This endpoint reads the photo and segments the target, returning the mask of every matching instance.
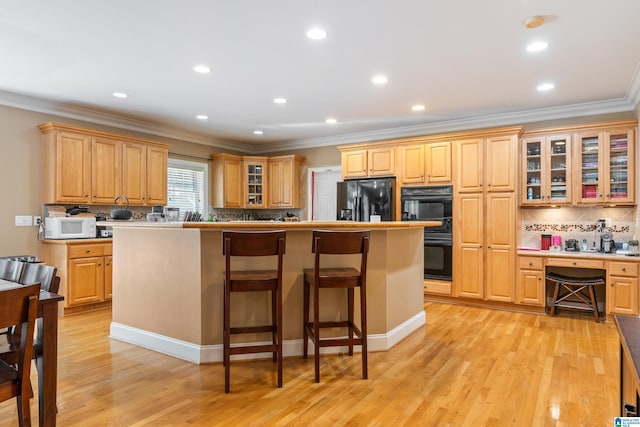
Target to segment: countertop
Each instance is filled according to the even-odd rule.
[[[563,258],[596,259],[609,260],[617,260],[631,262],[640,262],[640,257],[615,254],[592,252],[555,251],[545,250],[536,251],[534,250],[518,250],[517,254],[521,256],[546,257]]]
[[[43,243],[52,244],[84,244],[107,243],[112,243],[112,238],[86,238],[84,239],[46,239],[42,240]]]
[[[640,382],[640,376],[638,370],[640,366],[640,318],[632,316],[615,315],[614,318],[619,334],[621,344],[633,365],[635,380]]]
[[[339,228],[396,229],[417,228],[438,226],[442,223],[438,221],[399,221],[377,222],[332,221],[300,221],[296,222],[278,221],[241,221],[219,222],[158,222],[136,221],[109,221],[105,224],[114,228],[129,227],[162,228],[211,229],[217,230],[228,229],[316,229],[320,228],[341,229]]]

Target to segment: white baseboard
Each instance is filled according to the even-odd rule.
[[[223,352],[221,344],[202,346],[168,337],[118,323],[112,322],[110,326],[110,338],[129,343],[198,364],[220,362],[222,361]],[[370,334],[367,339],[369,351],[387,351],[403,339],[426,323],[426,313],[422,311],[413,317],[385,334]],[[303,352],[303,344],[302,339],[284,341],[283,346],[284,356],[300,356]],[[234,359],[251,359],[271,357],[271,353],[258,353],[234,356]],[[322,354],[346,352],[348,347],[330,347],[321,349]],[[309,342],[309,352],[313,352],[313,344]],[[359,345],[355,351],[360,351]],[[267,342],[255,344],[257,345],[268,343]]]

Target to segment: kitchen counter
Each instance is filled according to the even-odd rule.
[[[532,250],[518,250],[517,254],[520,256],[548,257],[565,258],[595,259],[608,260],[613,260],[629,262],[640,262],[640,257],[615,254],[592,252],[557,251],[543,250],[538,251]]]
[[[111,337],[172,355],[196,363],[222,361],[222,314],[224,258],[222,254],[222,229],[283,229],[287,231],[286,251],[283,264],[283,331],[285,356],[302,354],[302,269],[313,267],[314,257],[311,251],[312,229],[371,229],[371,238],[367,277],[367,294],[369,345],[371,351],[386,350],[425,324],[426,317],[423,304],[424,227],[440,225],[440,222],[392,222],[366,223],[342,221],[324,222],[267,222],[263,221],[187,223],[119,222],[112,221],[107,224],[113,227],[113,287]],[[267,315],[268,297],[257,295],[236,295],[232,317],[242,322],[262,323]],[[321,317],[334,316],[347,309],[344,294],[329,291],[323,301]],[[359,266],[359,257],[343,256],[331,261],[333,266]],[[253,269],[268,267],[262,260],[250,259],[236,267]],[[252,341],[265,340],[264,336],[245,338]]]

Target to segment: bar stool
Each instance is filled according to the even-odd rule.
[[[303,348],[303,355],[306,359],[308,355],[308,342],[310,338],[314,345],[315,379],[316,384],[320,381],[319,353],[320,347],[339,346],[348,345],[349,356],[353,356],[353,345],[362,345],[362,373],[363,379],[368,379],[367,362],[366,284],[367,254],[369,249],[370,231],[322,231],[314,230],[313,235],[312,250],[315,255],[314,269],[304,269]],[[347,320],[335,321],[320,321],[319,308],[320,308],[319,293],[320,288],[347,288]],[[361,254],[361,262],[360,269],[350,267],[344,268],[322,268],[320,264],[321,255],[345,255],[347,254]],[[347,338],[320,338],[320,328],[347,328],[348,334]],[[354,323],[354,288],[360,288],[360,307],[361,311],[360,330]],[[313,320],[309,322],[310,289],[313,285]]]
[[[550,316],[554,316],[558,307],[577,310],[589,311],[593,312],[595,322],[599,324],[599,317],[597,303],[594,291],[594,286],[604,285],[605,281],[604,277],[587,277],[583,278],[566,276],[554,273],[547,273],[546,279],[555,283],[553,302],[550,312]]]
[[[277,363],[277,386],[282,388],[282,265],[285,246],[286,234],[284,230],[257,232],[223,231],[222,236],[225,259],[223,318],[224,327],[223,334],[223,361],[225,368],[225,394],[230,391],[230,355],[273,352],[273,361]],[[231,327],[231,292],[260,292],[271,291],[271,323],[267,325],[236,327]],[[231,270],[231,257],[259,257],[262,256],[277,256],[277,270]],[[272,336],[272,343],[261,345],[243,345],[231,346],[231,335],[270,332]]]

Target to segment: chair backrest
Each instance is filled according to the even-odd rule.
[[[18,281],[22,273],[23,268],[25,264],[24,262],[6,259],[0,259],[0,279],[16,282]]]
[[[52,292],[51,286],[56,276],[57,269],[56,267],[42,264],[28,263],[24,267],[22,273],[18,282],[25,285],[39,283],[41,290]]]
[[[320,254],[338,255],[361,254],[361,264],[360,273],[363,278],[366,274],[367,260],[367,256],[369,249],[370,231],[366,230],[362,231],[333,231],[313,230],[312,252],[316,254],[315,259],[315,264],[316,272],[320,267]]]
[[[282,230],[277,230],[273,231],[253,231],[249,232],[241,231],[223,231],[222,240],[223,238],[223,255],[232,256],[261,256],[280,255],[285,253],[286,232]]]
[[[21,328],[20,332],[20,347],[17,367],[18,375],[17,381],[19,386],[14,394],[4,399],[16,396],[21,393],[30,393],[30,384],[29,380],[31,361],[33,354],[33,346],[34,328],[38,305],[38,298],[40,291],[40,285],[30,285],[26,286],[21,286],[14,289],[0,291],[0,328],[6,328],[16,325],[17,328]],[[15,380],[11,380],[6,383],[0,383],[0,388],[9,386]],[[1,396],[7,396],[3,392]]]

